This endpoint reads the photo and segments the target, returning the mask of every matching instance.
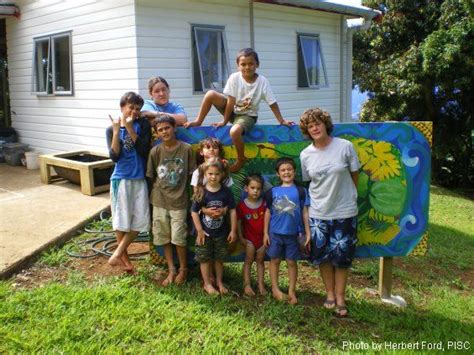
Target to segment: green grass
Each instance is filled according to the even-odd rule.
[[[298,293],[300,305],[291,306],[273,301],[270,297],[249,299],[232,296],[216,298],[205,296],[201,290],[197,270],[192,271],[190,281],[183,287],[160,288],[150,281],[156,269],[144,262],[140,266],[138,276],[96,277],[93,281],[87,280],[82,272],[70,271],[65,282],[48,282],[41,287],[19,288],[10,281],[0,282],[0,353],[115,353],[186,352],[191,353],[244,352],[313,353],[352,350],[343,346],[345,340],[354,346],[368,346],[373,353],[372,343],[384,345],[386,341],[396,344],[441,344],[448,352],[448,341],[469,341],[470,348],[465,353],[472,353],[474,346],[474,299],[468,276],[473,274],[474,256],[473,201],[434,186],[431,195],[429,254],[424,257],[397,258],[395,264],[393,293],[404,297],[409,306],[402,309],[386,305],[366,291],[366,287],[377,288],[378,260],[357,261],[349,281],[348,296],[351,319],[339,320],[322,308],[323,290],[317,271],[307,266],[301,266],[301,278],[305,279]],[[226,264],[226,281],[233,290],[241,291],[241,264]],[[42,265],[68,267],[61,249],[52,251],[41,258]],[[287,286],[287,279],[283,277],[282,284]]]

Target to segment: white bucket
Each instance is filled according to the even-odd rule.
[[[30,170],[34,170],[39,168],[39,158],[38,160],[39,154],[40,153],[31,151],[29,152],[25,152],[26,167]]]

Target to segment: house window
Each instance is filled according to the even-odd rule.
[[[318,35],[300,34],[297,35],[298,57],[298,88],[318,88],[328,85],[326,70],[319,37]]]
[[[71,43],[71,33],[67,32],[34,39],[34,87],[33,91],[37,94],[54,95],[72,95],[72,66]]]
[[[192,28],[193,79],[195,92],[204,92],[211,89],[219,91],[222,91],[225,86],[226,81],[229,75],[229,66],[225,36],[223,27],[200,25],[193,25]]]

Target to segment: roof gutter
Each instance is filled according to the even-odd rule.
[[[20,8],[16,5],[12,3],[0,3],[0,19],[1,19],[9,17],[14,17],[18,19],[20,18]]]
[[[381,16],[381,12],[367,7],[361,6],[349,5],[341,4],[336,2],[321,0],[255,0],[255,2],[269,3],[289,6],[310,9],[329,12],[350,16],[359,17],[363,17],[364,19],[371,20]]]

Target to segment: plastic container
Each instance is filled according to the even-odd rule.
[[[17,143],[7,143],[3,145],[3,152],[6,163],[13,166],[21,166],[22,164],[21,160],[25,157],[24,156],[25,152],[29,149],[27,144]]]
[[[29,152],[25,152],[26,168],[29,170],[34,170],[39,169],[39,154],[38,152],[30,151]]]

